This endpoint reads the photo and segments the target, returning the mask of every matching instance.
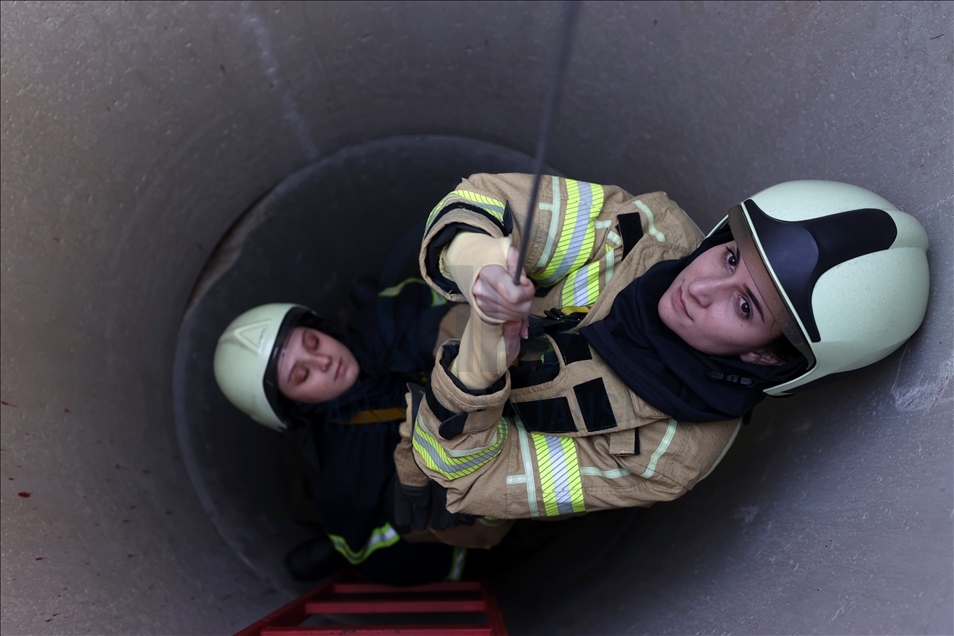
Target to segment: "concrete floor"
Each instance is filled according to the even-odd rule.
[[[286,548],[267,511],[225,496],[233,484],[206,478],[199,456],[228,466],[232,451],[202,434],[181,446],[183,414],[173,408],[174,372],[187,362],[176,351],[187,303],[211,254],[239,216],[286,178],[309,166],[395,137],[434,136],[472,140],[523,155],[533,152],[561,8],[551,3],[6,3],[2,5],[0,340],[2,441],[2,629],[4,634],[201,634],[233,632],[280,606],[292,590],[263,564]],[[925,324],[909,344],[883,362],[839,384],[791,399],[765,402],[716,472],[685,498],[641,513],[598,514],[572,522],[544,554],[496,583],[513,634],[764,633],[953,633],[954,629],[954,387],[954,214],[952,111],[954,4],[925,3],[585,3],[548,161],[567,176],[623,186],[632,192],[664,189],[707,229],[735,202],[775,182],[799,178],[842,179],[874,190],[923,222],[931,241],[932,290]],[[332,304],[346,293],[358,259],[357,231],[367,252],[378,253],[420,221],[413,212],[375,206],[334,214],[316,205],[315,257],[324,274],[315,301]],[[270,289],[254,285],[247,299],[266,298]]]

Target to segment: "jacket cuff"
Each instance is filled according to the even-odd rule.
[[[458,356],[460,343],[458,340],[449,340],[443,345],[438,353],[438,360],[431,378],[432,391],[443,407],[452,412],[476,413],[502,405],[509,397],[511,389],[509,374],[505,374],[486,389],[468,389],[450,370],[451,363]]]

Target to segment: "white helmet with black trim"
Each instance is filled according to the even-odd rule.
[[[273,303],[259,306],[245,312],[230,323],[219,339],[214,356],[214,374],[218,385],[230,402],[257,422],[278,431],[285,431],[290,427],[282,407],[277,378],[277,366],[288,337],[296,327],[303,324],[329,332],[327,324],[311,310],[301,305],[285,303]]]
[[[925,314],[929,287],[926,233],[918,221],[876,194],[856,186],[831,181],[792,181],[767,188],[733,208],[713,232],[728,224],[742,256],[763,299],[790,342],[808,359],[808,368],[798,377],[764,391],[770,395],[785,395],[831,381],[842,374],[859,369],[884,358],[906,341],[919,327]]]

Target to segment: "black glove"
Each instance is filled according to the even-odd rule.
[[[446,508],[446,489],[431,480],[424,486],[410,486],[401,483],[395,476],[392,480],[393,484],[392,495],[394,500],[393,511],[393,525],[400,534],[412,531],[424,531],[429,527],[434,530],[447,530],[461,524],[472,525],[476,518],[472,515],[450,513]]]

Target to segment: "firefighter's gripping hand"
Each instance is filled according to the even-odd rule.
[[[508,252],[506,276],[501,280],[500,275],[503,269],[498,266],[490,266],[482,269],[474,287],[475,302],[484,313],[491,317],[504,320],[501,328],[506,350],[506,362],[509,367],[520,353],[520,339],[528,337],[529,315],[535,288],[527,276],[525,271],[519,264],[519,255],[516,249],[511,246]],[[520,267],[520,285],[514,285],[512,279]],[[487,279],[481,285],[481,276],[487,271]],[[497,290],[496,294],[485,293],[492,288]],[[483,298],[477,291],[484,291]],[[485,285],[487,290],[482,289]]]
[[[475,302],[480,310],[490,318],[502,321],[523,320],[528,317],[536,288],[521,267],[520,285],[513,285],[513,276],[518,266],[519,254],[515,248],[510,247],[507,259],[507,270],[496,264],[488,265],[482,268],[477,277],[472,290]]]
[[[410,531],[423,531],[429,528],[435,530],[445,530],[461,525],[470,525],[474,523],[475,516],[451,513],[446,508],[446,489],[433,481],[424,486],[411,486],[403,484],[394,478],[394,516],[395,528],[402,533]]]

